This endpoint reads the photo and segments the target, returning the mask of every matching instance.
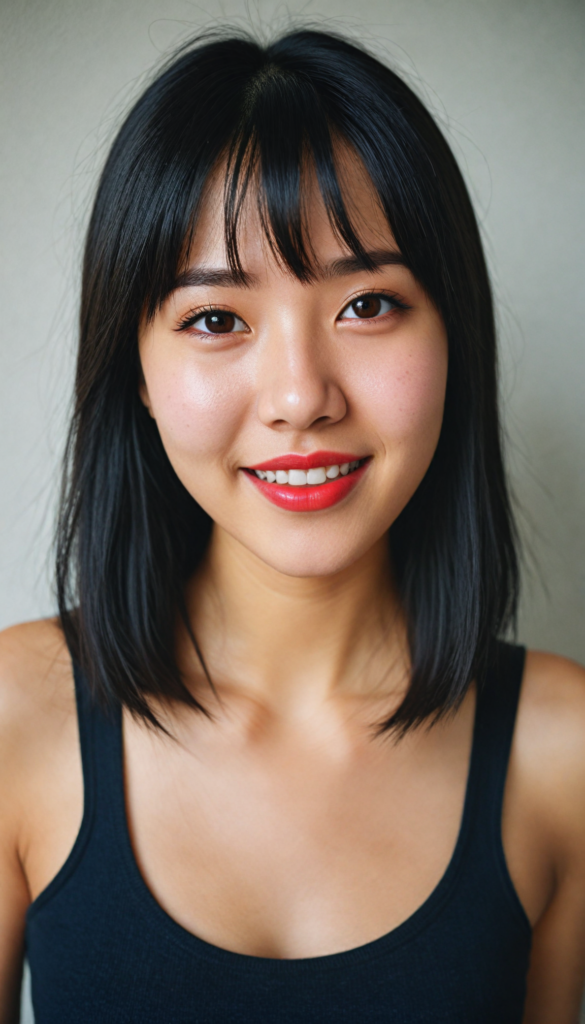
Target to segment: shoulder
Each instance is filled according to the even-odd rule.
[[[73,696],[71,662],[63,635],[56,619],[45,619],[13,626],[0,632],[0,736],[23,720],[42,720],[45,714],[70,709]]]
[[[530,650],[526,656],[519,711],[519,729],[521,737],[528,745],[555,752],[562,759],[583,758],[585,768],[585,668],[572,660],[553,654]]]
[[[585,836],[585,669],[575,662],[556,655],[538,651],[528,651],[526,660],[513,747],[513,766],[522,781],[525,797],[544,816],[546,827],[563,847],[574,842],[581,851]]]
[[[14,802],[18,800],[21,782],[27,779],[66,730],[62,727],[76,715],[71,663],[63,635],[56,620],[46,619],[14,626],[0,632],[0,784],[9,777],[10,786],[2,786],[4,810],[8,793]]]
[[[81,818],[83,803],[82,778],[71,662],[63,636],[55,619],[22,624],[0,632],[0,1002],[8,963],[13,987],[18,984],[19,968],[26,908],[56,873],[69,852]]]

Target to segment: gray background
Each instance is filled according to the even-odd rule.
[[[152,67],[178,42],[198,28],[228,21],[253,27],[262,37],[300,22],[332,27],[366,43],[407,77],[441,122],[467,177],[482,226],[498,304],[502,360],[502,387],[510,469],[527,555],[519,636],[522,641],[585,661],[585,463],[584,244],[585,6],[577,0],[361,0],[358,17],[352,0],[319,0],[290,4],[171,0],[2,0],[0,7],[0,289],[0,626],[53,612],[49,550],[53,525],[57,472],[69,404],[80,249],[92,189],[111,134]]]

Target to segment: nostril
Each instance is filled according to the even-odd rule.
[[[290,379],[282,382],[282,389],[277,379],[272,381],[259,392],[257,410],[260,419],[263,423],[277,429],[282,429],[285,425],[288,429],[305,430],[316,425],[320,426],[338,422],[346,415],[347,404],[342,391],[333,381],[304,379],[297,388]]]

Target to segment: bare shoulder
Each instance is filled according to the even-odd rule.
[[[76,713],[71,664],[64,638],[56,620],[46,619],[14,626],[0,632],[0,768],[14,768],[16,760],[25,760],[33,749],[46,748],[45,741],[58,734],[58,725]]]
[[[83,789],[74,685],[71,662],[63,635],[56,620],[41,620],[12,627],[0,633],[0,848],[4,853],[0,860],[0,897],[25,886],[28,901],[37,895],[56,873],[68,854],[80,824],[83,805]]]
[[[532,739],[540,748],[555,749],[558,754],[585,759],[585,668],[576,662],[554,654],[531,650],[527,653],[519,712],[519,726],[522,731],[530,732]]]
[[[25,707],[31,700],[36,707],[40,701],[47,711],[55,701],[60,704],[64,698],[70,703],[72,695],[71,681],[72,677],[71,662],[62,632],[56,619],[42,619],[13,626],[0,632],[0,720]]]
[[[0,631],[0,671],[2,679],[16,681],[17,674],[23,678],[38,671],[46,672],[58,664],[67,665],[69,659],[62,631],[56,618],[48,618],[18,624]]]
[[[577,663],[557,655],[529,650],[526,661],[512,758],[523,779],[526,796],[532,798],[546,815],[548,826],[568,841],[572,837],[581,844],[585,838],[585,669]]]

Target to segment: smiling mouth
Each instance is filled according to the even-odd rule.
[[[340,477],[345,477],[353,473],[367,462],[369,457],[336,464],[325,465],[305,470],[296,468],[287,470],[283,469],[248,469],[247,472],[254,475],[259,479],[268,483],[300,488],[323,485]]]
[[[372,460],[371,456],[353,459],[346,455],[340,459],[341,453],[315,452],[308,456],[281,456],[255,467],[245,467],[244,472],[256,489],[274,505],[291,512],[318,512],[336,505],[349,495],[359,483]],[[336,455],[340,461],[333,461]]]

